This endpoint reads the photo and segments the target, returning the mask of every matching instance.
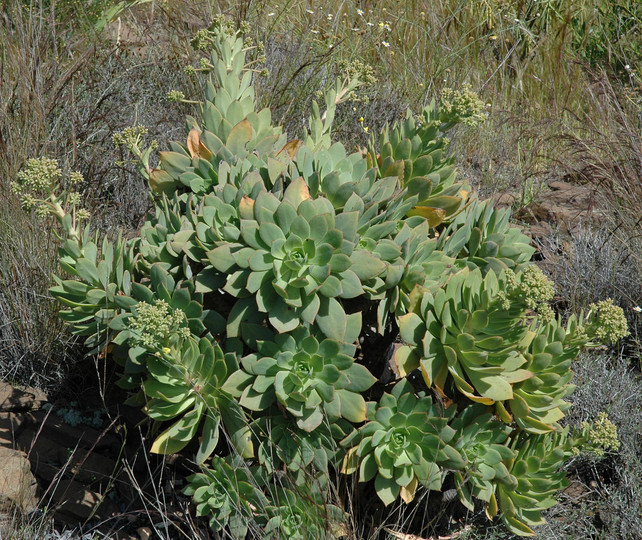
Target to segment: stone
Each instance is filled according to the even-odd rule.
[[[37,490],[37,484],[35,479],[31,472],[30,464],[25,454],[18,450],[4,447],[0,447],[0,462],[2,465],[0,468],[0,511],[6,511],[12,507],[16,507],[23,513],[27,513],[33,510],[38,503]]]
[[[31,410],[36,403],[36,397],[34,393],[27,391],[21,390],[5,382],[0,382],[0,412],[21,412]]]
[[[117,506],[110,500],[105,498],[99,493],[88,489],[82,484],[74,480],[68,479],[64,479],[57,482],[50,494],[46,498],[49,506],[55,508],[55,518],[61,521],[68,523],[76,524],[80,521],[85,521],[91,518],[102,519],[106,518],[117,512]]]
[[[0,412],[0,446],[10,448],[16,448],[16,440],[20,432],[21,432],[24,421],[23,415],[10,412]]]
[[[562,232],[566,233],[574,230],[579,223],[584,223],[597,225],[606,218],[602,209],[598,208],[595,189],[589,186],[577,185],[562,181],[553,181],[548,184],[550,190],[538,194],[535,202],[518,212],[516,217],[535,224],[544,222],[557,225]],[[544,229],[536,232],[543,233]]]
[[[71,448],[80,447],[88,449],[92,448],[97,451],[107,450],[115,453],[119,452],[122,443],[120,437],[110,431],[99,430],[84,424],[73,426],[66,423],[52,411],[36,411],[25,414],[25,420],[46,439],[54,440],[61,445]]]
[[[505,193],[495,194],[491,197],[494,201],[496,207],[513,207],[517,203],[519,199],[517,195],[513,193],[507,192]]]

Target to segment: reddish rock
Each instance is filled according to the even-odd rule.
[[[46,396],[40,391],[34,389],[28,388],[21,389],[13,386],[5,382],[0,382],[0,412],[23,412],[39,408],[46,400]]]
[[[27,513],[35,508],[38,502],[36,481],[31,472],[29,461],[24,453],[20,451],[4,447],[0,447],[0,462],[2,465],[0,468],[0,514],[5,512],[9,513],[12,507],[16,507],[23,513]]]

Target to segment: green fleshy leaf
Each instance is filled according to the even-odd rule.
[[[346,333],[347,322],[347,317],[340,303],[334,298],[330,298],[322,297],[316,319],[316,323],[325,335],[330,338],[339,341],[344,341]]]
[[[368,453],[362,460],[359,469],[359,482],[367,482],[371,480],[377,474],[378,470],[378,466],[373,453]]]
[[[393,478],[389,479],[385,478],[380,474],[376,477],[375,484],[375,489],[378,496],[386,507],[395,501],[399,495],[400,487]]]
[[[345,388],[353,392],[363,392],[370,388],[377,380],[365,366],[356,363],[343,372],[350,382]]]
[[[352,263],[353,263],[350,269],[356,274],[362,283],[379,275],[385,271],[386,267],[385,263],[373,254],[363,250],[356,250],[351,254]]]
[[[271,323],[279,333],[289,332],[295,329],[300,323],[300,321],[294,309],[283,302],[282,300],[274,304],[269,312],[269,319]]]
[[[200,445],[196,455],[196,463],[201,464],[209,457],[214,450],[218,442],[219,436],[219,424],[220,420],[219,416],[209,413],[206,417],[203,426],[201,445]]]
[[[343,389],[339,389],[335,391],[341,401],[341,413],[342,417],[354,423],[359,423],[366,420],[366,404],[363,395]]]

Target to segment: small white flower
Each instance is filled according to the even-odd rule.
[[[382,45],[387,48],[391,47],[390,46],[390,43],[386,41],[382,41]]]
[[[314,11],[309,9],[306,9],[306,12],[309,14],[314,14]]]
[[[638,306],[635,306],[633,309],[634,311],[639,313],[642,312],[642,307]]]
[[[327,16],[327,20],[330,21],[334,20],[333,19],[333,15],[332,14],[328,14]]]
[[[269,17],[273,17],[275,14],[275,12],[271,12],[266,15]]]
[[[364,14],[363,10],[359,9],[356,10],[356,11],[359,16],[363,16]]]
[[[374,23],[368,22],[365,24],[370,27],[373,27],[374,25]]]
[[[630,65],[628,64],[624,66],[624,69],[627,71],[631,70],[630,69]]]
[[[317,30],[311,30],[311,33],[315,34],[319,34],[319,31]]]

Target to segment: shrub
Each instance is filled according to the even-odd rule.
[[[563,399],[572,392],[570,363],[582,348],[621,337],[623,314],[612,304],[601,304],[562,323],[548,305],[553,288],[531,263],[527,239],[508,224],[508,216],[471,196],[469,187],[457,181],[451,159],[445,157],[445,132],[459,122],[475,120],[480,109],[468,93],[450,96],[463,105],[443,108],[433,103],[372,139],[367,150],[348,154],[341,143],[331,141],[335,109],[361,85],[357,68],[324,92],[325,112],[314,102],[306,134],[292,141],[272,122],[269,109],[255,110],[252,63],[245,58],[253,46],[224,19],[216,19],[207,31],[199,32],[198,46],[212,49],[211,59],[199,64],[213,76],[206,88],[200,122],[188,116],[187,144],[172,143],[155,169],[150,164],[151,148],[141,148],[136,128],[120,137],[140,160],[140,170],[149,183],[156,205],[137,238],[99,241],[79,220],[78,198],[59,191],[54,182],[34,182],[27,169],[13,189],[57,217],[63,231],[60,266],[75,279],[58,279],[51,291],[67,308],[60,314],[93,352],[108,352],[121,368],[120,384],[153,420],[167,423],[150,450],[159,454],[193,450],[203,473],[192,476],[187,491],[215,530],[226,528],[235,538],[260,529],[267,537],[330,537],[341,533],[342,510],[330,503],[334,476],[359,471],[360,482],[373,482],[376,494],[386,506],[400,497],[410,503],[421,489],[439,490],[452,473],[460,500],[467,506],[481,499],[489,519],[498,516],[513,533],[533,536],[531,527],[543,523],[541,512],[555,504],[554,494],[567,483],[561,466],[584,435],[572,435],[559,424],[569,406]],[[363,338],[374,333],[401,338],[389,362],[400,379],[388,393],[361,352]],[[419,369],[424,381],[416,388],[405,377]]]

